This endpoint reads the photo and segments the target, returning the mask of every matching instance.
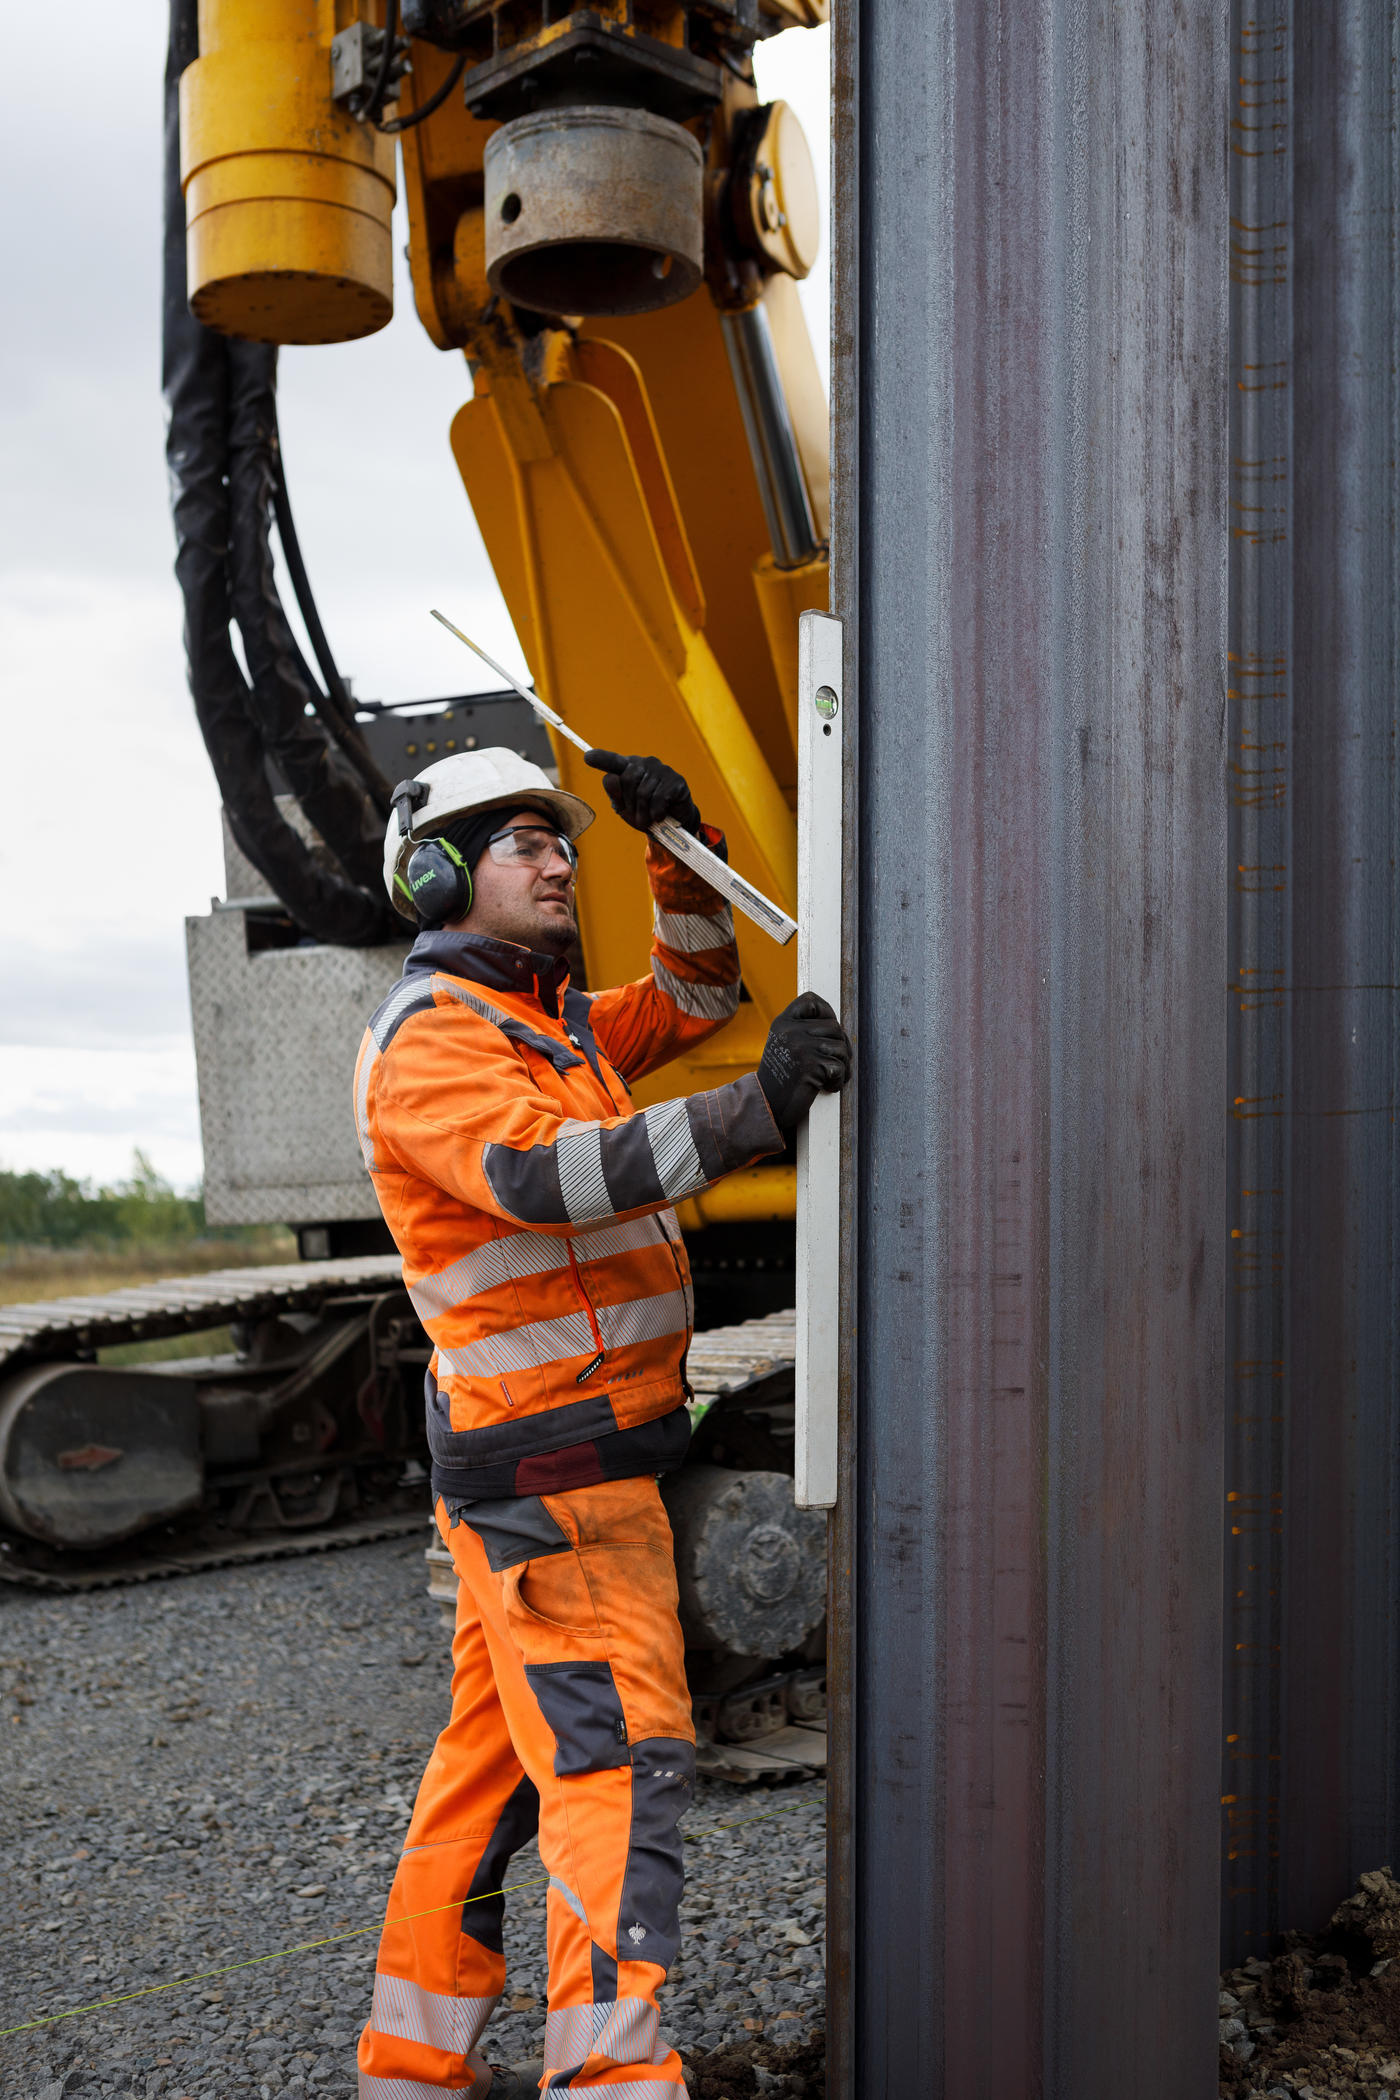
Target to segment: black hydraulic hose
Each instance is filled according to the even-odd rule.
[[[307,932],[321,940],[355,946],[396,938],[400,930],[376,877],[372,888],[345,879],[302,839],[278,808],[268,773],[261,712],[284,728],[298,683],[293,665],[288,688],[277,678],[275,704],[251,692],[235,655],[230,634],[233,482],[244,502],[250,475],[237,470],[229,440],[237,392],[246,397],[253,368],[245,359],[236,382],[230,342],[195,321],[187,305],[184,201],[180,184],[178,86],[181,72],[198,54],[196,0],[172,0],[165,88],[165,162],[162,366],[168,417],[167,449],[176,550],[175,569],[185,605],[185,639],[192,699],[233,834],[241,849]],[[252,655],[277,647],[275,632],[250,614],[244,643]],[[354,782],[353,807],[363,809],[368,799]],[[241,590],[258,568],[246,558]],[[353,799],[337,788],[342,809]],[[365,864],[358,841],[353,857]]]
[[[356,721],[353,703],[339,672],[315,602],[293,518],[279,439],[274,442],[272,499],[282,553],[296,601],[325,687],[325,695],[318,699],[318,709],[328,729],[359,774],[382,819],[388,821],[390,786],[374,759]]]
[[[167,149],[169,145],[170,98],[184,71],[199,55],[197,0],[170,0],[165,89],[166,101]],[[171,230],[170,215],[167,208],[164,227],[167,243]],[[167,150],[166,176],[170,172]]]
[[[273,508],[284,560],[296,600],[328,698],[333,708],[347,715],[352,713],[351,702],[323,627],[307,573],[291,509],[279,437],[274,453]]]
[[[383,47],[374,84],[360,114],[370,122],[377,124],[387,88],[389,74],[394,60],[398,21],[398,0],[386,0]]]
[[[288,653],[296,668],[298,677],[308,693],[313,696],[313,704],[319,717],[335,735],[335,729],[330,719],[330,703],[318,684],[316,675],[309,664],[296,639],[288,630]],[[378,704],[364,703],[365,710]],[[376,767],[377,777],[383,778]],[[361,704],[357,702],[357,711]]]
[[[357,771],[336,746],[316,710],[319,691],[306,677],[276,586],[270,539],[276,447],[275,350],[265,345],[237,342],[228,345],[230,379],[228,428],[229,576],[231,609],[241,634],[249,678],[249,709],[264,744],[317,833],[351,879],[372,892],[379,888],[386,807],[377,809]]]
[[[428,100],[404,117],[377,124],[376,128],[384,135],[396,135],[415,127],[441,107],[461,79],[467,64],[466,54],[461,54],[446,79]]]

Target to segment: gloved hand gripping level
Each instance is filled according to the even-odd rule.
[[[800,994],[772,1023],[756,1075],[779,1128],[790,1129],[805,1117],[819,1091],[838,1091],[850,1078],[853,1051],[841,1023],[827,1002],[812,992]]]

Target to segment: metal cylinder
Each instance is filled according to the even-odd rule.
[[[678,125],[644,111],[608,105],[540,111],[506,124],[488,139],[484,153],[487,276],[493,290],[519,305],[552,314],[630,314],[665,307],[687,297],[700,283],[703,257],[702,156],[697,140]]]
[[[330,47],[335,9],[324,0],[287,0],[276,8],[251,0],[205,0],[200,10],[200,53],[180,81],[181,178],[186,202],[189,301],[193,314],[208,326],[237,338],[291,344],[352,340],[382,328],[392,316],[391,215],[395,196],[393,143],[332,104]]]
[[[768,1658],[783,1656],[801,1645],[824,1617],[826,1589],[826,1523],[824,1514],[795,1508],[791,1478],[771,1471],[740,1472],[693,1463],[669,1479],[663,1492],[675,1535],[681,1619],[688,1646]]]
[[[761,303],[746,311],[721,315],[726,348],[769,531],[775,564],[781,569],[797,568],[812,560],[821,548],[765,307]]]

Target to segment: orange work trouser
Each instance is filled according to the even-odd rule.
[[[547,1875],[548,2002],[544,2084],[615,2100],[685,2100],[678,2054],[660,2041],[656,1991],[677,1951],[683,1871],[678,1819],[692,1798],[695,1753],[670,1529],[654,1478],[638,1478],[535,1497],[466,1505],[452,1520],[440,1499],[436,1519],[460,1577],[450,1719],[438,1738],[418,1793],[379,1945],[372,2013],[358,2046],[360,2100],[413,2100],[473,2085],[468,2059],[505,1985],[502,1889],[512,1854],[535,1833]]]

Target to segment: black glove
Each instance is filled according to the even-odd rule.
[[[683,776],[654,757],[630,756],[602,749],[594,749],[585,754],[587,764],[604,772],[603,785],[614,810],[628,825],[645,832],[664,817],[674,817],[688,833],[699,834],[701,816]]]
[[[805,1117],[819,1091],[837,1091],[849,1081],[853,1048],[837,1017],[825,1000],[811,992],[800,995],[772,1022],[756,1076],[779,1128],[788,1130]]]

